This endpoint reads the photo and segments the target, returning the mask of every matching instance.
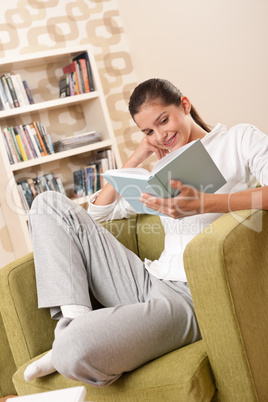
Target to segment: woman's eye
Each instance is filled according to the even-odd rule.
[[[150,136],[153,132],[153,130],[151,130],[147,132],[146,135],[146,136]]]
[[[168,119],[168,117],[164,118],[161,122],[161,124],[163,124],[167,123]]]

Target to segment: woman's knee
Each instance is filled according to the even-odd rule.
[[[78,319],[73,320],[64,318],[58,323],[55,334],[55,340],[53,344],[52,355],[53,365],[57,371],[67,378],[85,382],[94,386],[101,387],[105,386],[115,381],[120,375],[109,374],[99,366],[99,360],[105,359],[107,357],[101,353],[101,344],[95,337],[90,335],[90,331],[86,331],[83,329],[83,325],[79,326]]]

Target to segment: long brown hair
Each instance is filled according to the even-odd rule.
[[[167,80],[163,79],[152,78],[145,81],[138,85],[134,90],[130,98],[129,103],[129,111],[133,119],[135,115],[140,111],[141,106],[146,103],[150,103],[160,98],[161,103],[166,106],[170,105],[174,105],[179,107],[181,104],[182,92],[178,89],[171,83]],[[208,125],[205,123],[196,110],[192,104],[190,113],[195,122],[206,131],[209,132],[211,131]]]

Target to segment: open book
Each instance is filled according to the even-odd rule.
[[[227,182],[226,181],[200,140],[198,139],[179,148],[171,152],[157,162],[151,172],[141,168],[129,168],[110,170],[106,171],[103,176],[128,202],[137,212],[144,213],[161,215],[161,214],[145,206],[138,200],[142,192],[154,195],[163,198],[169,198],[178,195],[178,190],[174,189],[170,184],[171,179],[179,180],[186,185],[190,185],[203,192],[210,193],[214,193]]]

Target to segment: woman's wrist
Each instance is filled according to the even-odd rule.
[[[138,167],[138,166],[141,162],[136,159],[134,155],[132,155],[122,167],[123,168],[134,168]]]
[[[229,201],[228,203],[229,194],[210,194],[206,193],[208,194],[204,194],[204,198],[203,202],[204,202],[203,208],[203,212],[206,213],[224,213],[229,212]]]

